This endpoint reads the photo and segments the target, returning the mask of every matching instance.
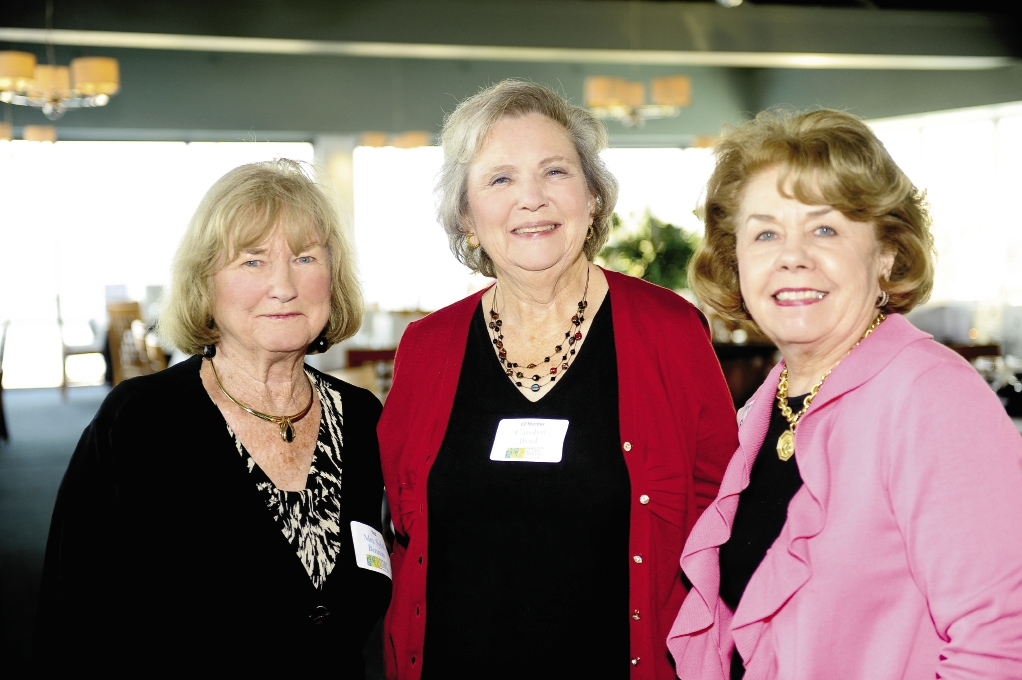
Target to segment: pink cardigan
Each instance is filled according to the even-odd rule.
[[[684,548],[680,565],[693,584],[667,640],[682,680],[727,679],[732,647],[735,643],[747,666],[746,680],[775,679],[1022,678],[1022,440],[993,393],[969,364],[894,314],[834,369],[796,431],[796,451],[804,484],[790,502],[786,525],[752,578],[734,615],[719,598],[719,548],[729,537],[738,501],[767,430],[780,368],[776,368],[741,412],[738,449],[726,472],[716,500],[700,517]]]

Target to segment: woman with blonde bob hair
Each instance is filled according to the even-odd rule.
[[[725,317],[755,324],[778,346],[783,360],[739,413],[739,443],[714,502],[697,522],[682,553],[681,566],[693,585],[677,617],[668,641],[681,679],[798,679],[1003,678],[1022,676],[1022,440],[991,390],[968,363],[915,328],[902,315],[929,298],[934,269],[929,217],[922,196],[866,125],[845,112],[822,110],[805,113],[767,112],[727,133],[715,149],[717,164],[706,189],[704,238],[689,269],[696,294]]]
[[[665,680],[673,676],[664,639],[684,592],[676,557],[697,514],[715,494],[723,468],[736,443],[733,406],[700,313],[675,293],[591,264],[607,237],[618,185],[599,158],[608,138],[600,121],[543,85],[505,80],[463,101],[447,119],[443,130],[444,162],[437,185],[438,214],[456,257],[470,268],[497,279],[494,285],[407,327],[397,354],[393,386],[379,429],[386,485],[395,528],[395,595],[385,623],[385,660],[390,678],[441,678],[596,677]]]
[[[280,160],[242,166],[226,174],[206,193],[189,225],[174,262],[171,285],[159,326],[162,335],[194,357],[159,373],[125,381],[114,388],[83,435],[60,488],[47,546],[36,647],[41,666],[101,669],[114,675],[159,664],[184,669],[200,663],[261,672],[304,669],[348,677],[364,676],[363,645],[390,598],[390,568],[381,533],[382,476],[375,428],[382,408],[374,395],[305,366],[303,358],[355,333],[361,323],[362,305],[351,252],[333,206],[299,162]]]

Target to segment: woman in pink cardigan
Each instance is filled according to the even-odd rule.
[[[739,414],[739,447],[726,472],[716,500],[700,517],[684,548],[680,565],[692,584],[668,640],[681,679],[771,679],[1022,678],[1022,441],[994,395],[968,363],[915,328],[901,315],[927,299],[932,286],[933,247],[924,200],[867,126],[849,114],[823,110],[802,114],[765,113],[725,137],[716,149],[717,165],[706,192],[706,235],[691,267],[693,287],[705,301],[727,318],[753,322],[776,343],[784,359]]]

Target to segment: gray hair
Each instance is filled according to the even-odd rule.
[[[435,189],[438,221],[447,233],[451,249],[457,259],[472,270],[489,277],[495,277],[493,262],[482,248],[469,248],[463,226],[467,211],[467,180],[469,166],[495,124],[503,118],[518,118],[534,113],[542,114],[563,127],[571,139],[579,156],[587,187],[596,198],[593,219],[594,236],[584,242],[583,252],[590,261],[598,254],[608,239],[618,192],[618,182],[604,164],[599,154],[607,145],[607,133],[603,125],[585,108],[573,105],[546,86],[509,78],[487,88],[463,101],[445,120],[441,137],[444,151],[444,160]]]

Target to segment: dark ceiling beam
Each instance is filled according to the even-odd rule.
[[[951,57],[985,67],[996,67],[1017,56],[1010,23],[993,14],[757,5],[726,9],[713,3],[556,0],[519,0],[511,3],[488,0],[402,0],[352,1],[221,0],[216,3],[168,0],[79,2],[57,0],[53,28],[88,32],[96,39],[87,43],[97,47],[144,47],[145,39],[131,34],[162,34],[148,39],[154,48],[249,51],[381,57],[625,63],[681,63],[711,65],[869,68],[868,61],[858,65],[846,61],[851,55],[904,58],[893,68],[913,68],[910,58]],[[1,41],[38,43],[41,33],[18,33],[12,29],[43,30],[42,17],[23,9],[26,3],[0,11]],[[800,64],[760,61],[772,55],[821,55]],[[954,68],[954,61],[934,62],[932,68]],[[262,43],[229,39],[270,39]],[[846,59],[827,62],[825,55]]]

